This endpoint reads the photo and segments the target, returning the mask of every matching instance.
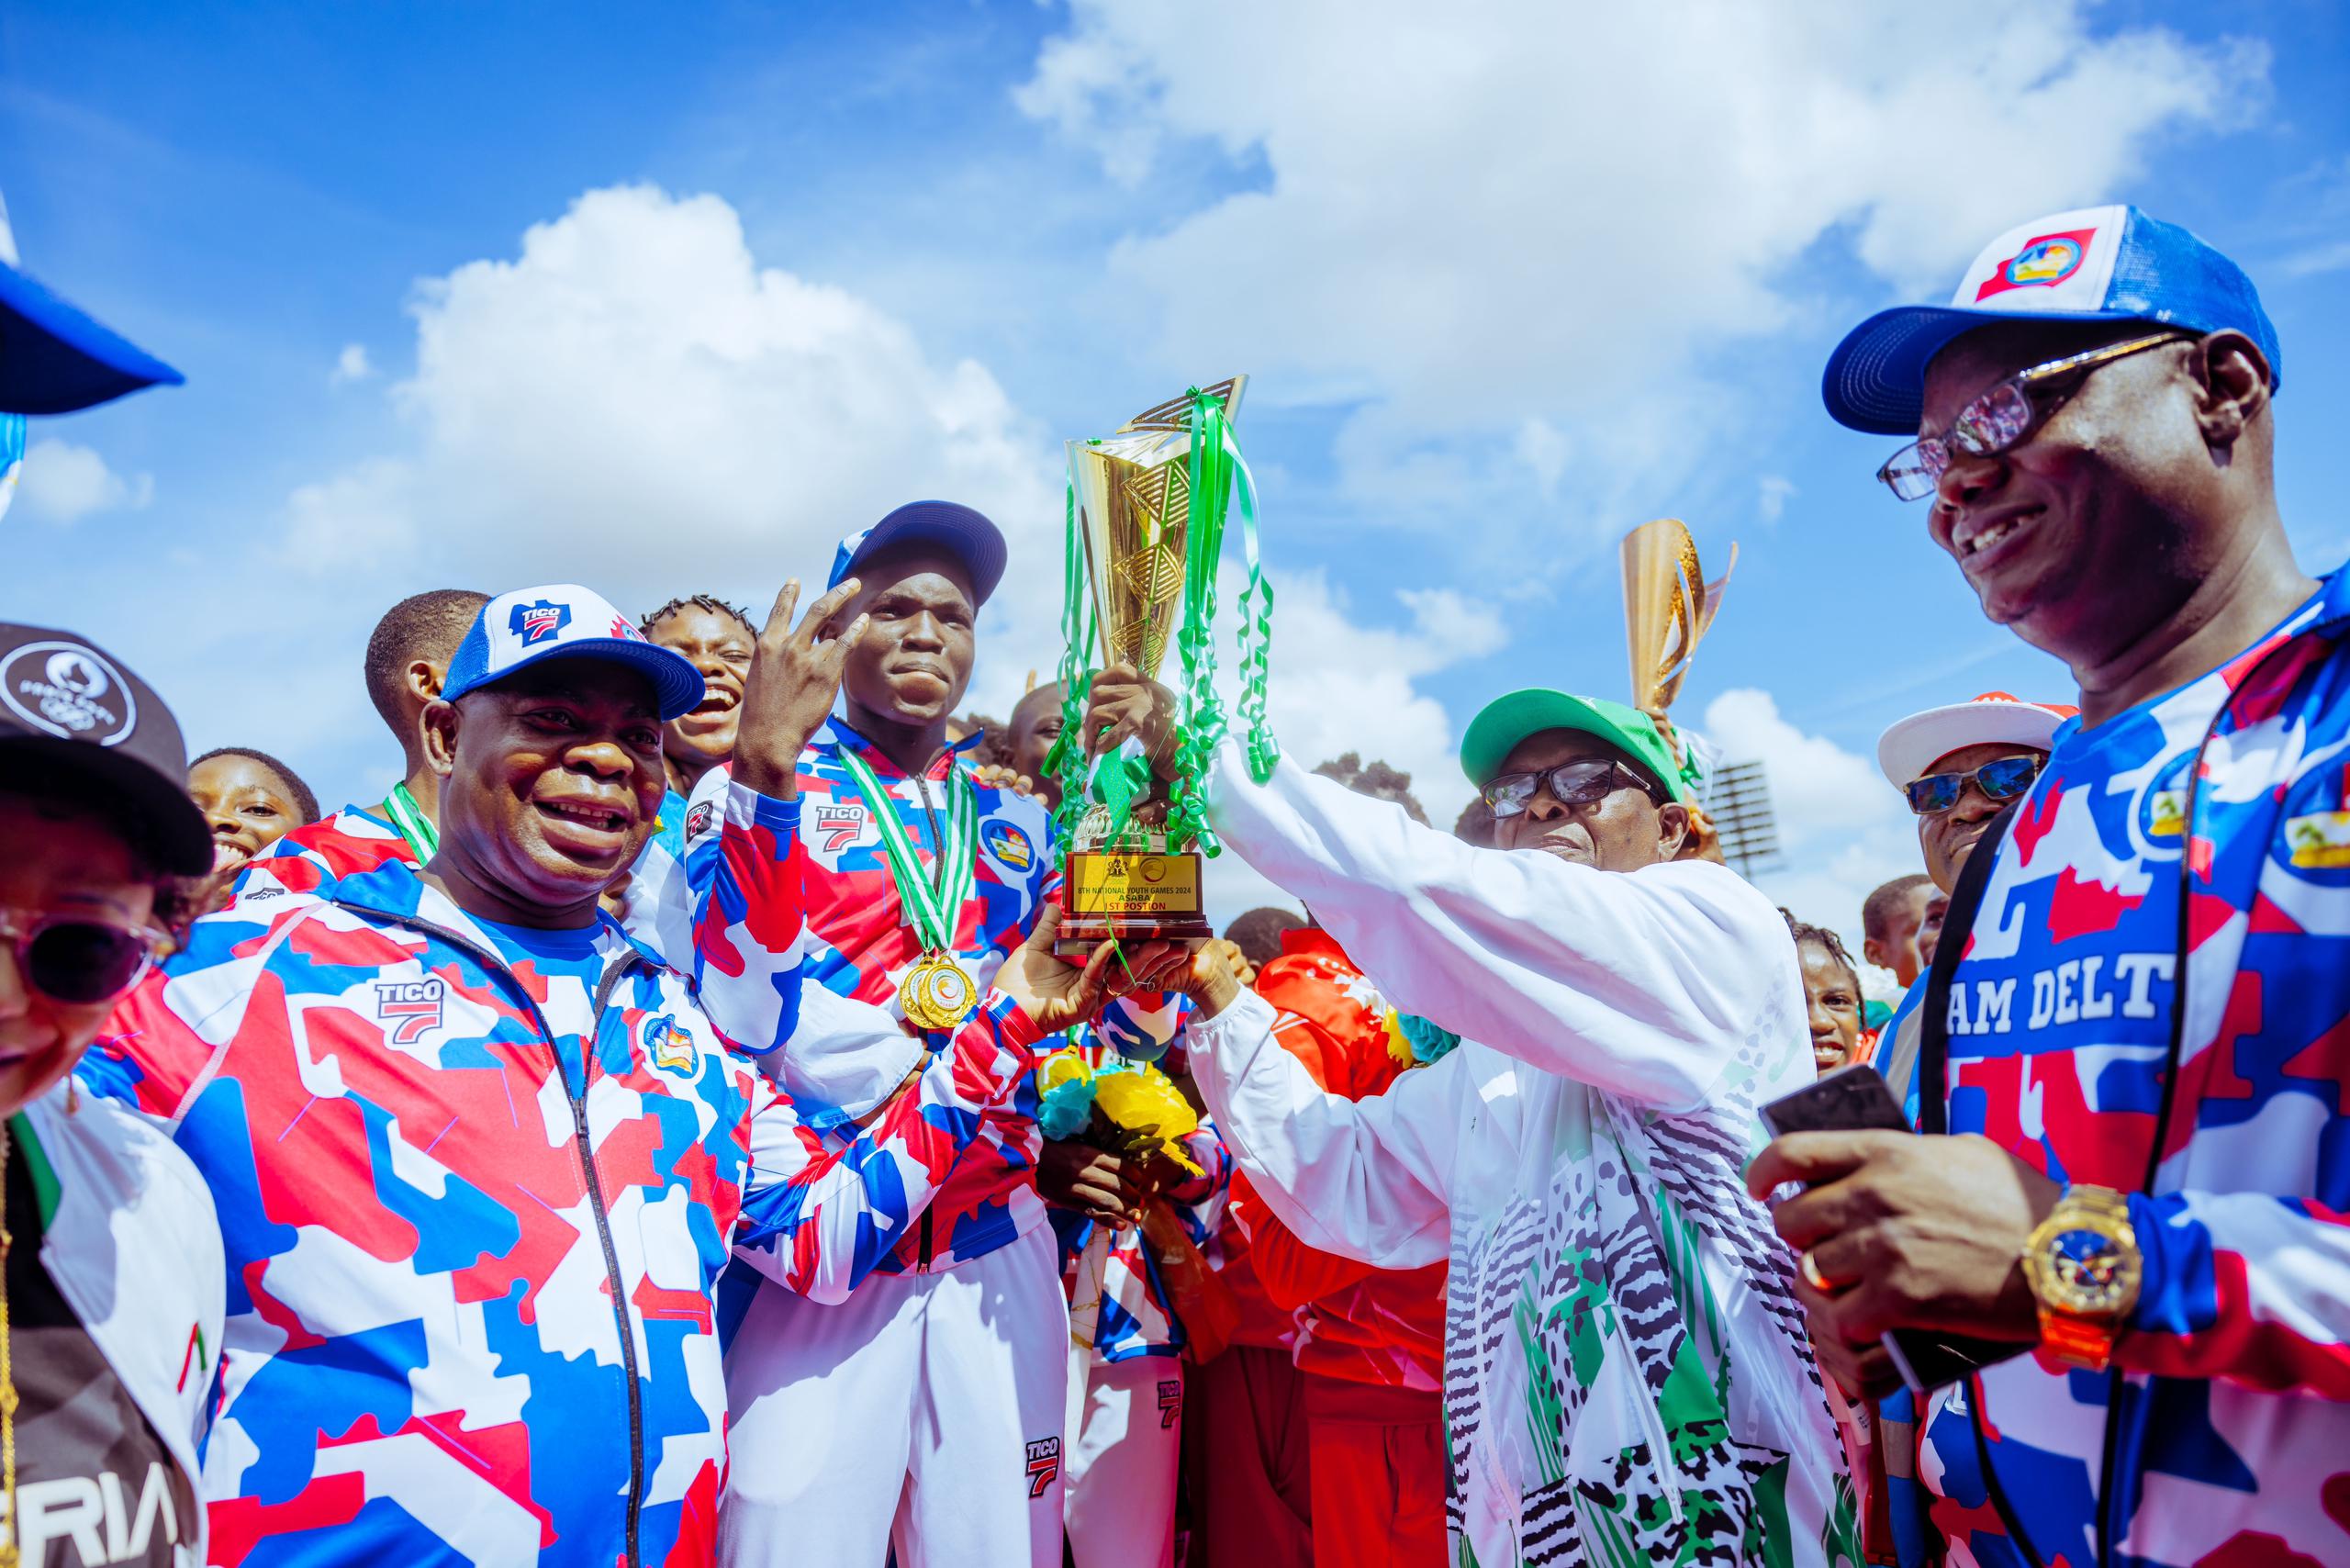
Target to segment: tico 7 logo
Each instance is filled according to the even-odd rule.
[[[1058,1475],[1060,1466],[1061,1440],[1058,1436],[1026,1442],[1026,1470],[1031,1484],[1030,1499],[1041,1498]]]
[[[867,811],[859,804],[820,805],[815,812],[812,835],[824,837],[823,851],[828,854],[836,854],[855,842],[863,833],[867,821]]]
[[[379,1021],[396,1025],[390,1035],[391,1044],[414,1045],[426,1034],[442,1025],[447,985],[442,979],[435,977],[420,980],[377,982],[375,987],[377,993],[375,1014]]]

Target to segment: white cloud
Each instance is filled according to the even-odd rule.
[[[329,375],[330,386],[368,379],[374,375],[375,371],[364,345],[355,342],[347,344],[341,349]]]
[[[1248,363],[1268,380],[1353,387],[1363,400],[1344,454],[1353,489],[1405,507],[1438,487],[1498,483],[1495,457],[1517,456],[1519,484],[1546,492],[1581,460],[1584,485],[1612,493],[1653,465],[1691,461],[1691,420],[1726,414],[1693,371],[1710,346],[1787,329],[1818,307],[1813,246],[1843,243],[1903,292],[1938,292],[1983,240],[2025,215],[2111,197],[2158,134],[2239,123],[2263,101],[2267,53],[2255,44],[2192,45],[2161,29],[2096,33],[2085,3],[2000,0],[1953,10],[1843,0],[1742,8],[1680,0],[1608,8],[1505,0],[1431,8],[1410,0],[1302,0],[1289,6],[1073,0],[1069,28],[1046,42],[1015,103],[1096,152],[1113,178],[1147,180],[1174,143],[1211,142],[1249,185],[1125,240],[1111,261],[1134,319],[1157,319],[1188,361]],[[1998,171],[1997,179],[1938,177],[1958,168]]]
[[[979,364],[934,362],[905,326],[854,295],[755,263],[734,208],[720,198],[632,186],[587,192],[559,218],[530,227],[515,259],[476,261],[420,284],[410,309],[418,327],[417,373],[390,389],[413,443],[300,487],[289,500],[289,522],[299,557],[319,572],[342,572],[429,550],[447,575],[494,588],[554,577],[577,577],[632,605],[683,588],[714,588],[765,605],[784,576],[822,577],[837,540],[901,501],[936,493],[968,500],[995,517],[1024,560],[1058,544],[1058,493],[1046,444]],[[1014,573],[1006,604],[1031,602],[1045,574]]]
[[[1729,761],[1763,763],[1782,852],[1781,868],[1759,875],[1757,884],[1804,920],[1838,930],[1857,958],[1861,949],[1861,910],[1867,894],[1886,879],[1923,869],[1912,822],[1899,797],[1870,761],[1785,720],[1770,692],[1751,688],[1724,691],[1707,706],[1701,729]]]
[[[50,436],[32,443],[24,455],[17,501],[29,514],[61,525],[72,525],[90,515],[115,510],[136,510],[149,506],[153,495],[153,477],[145,472],[128,476],[116,473],[95,450]]]
[[[1759,517],[1764,523],[1775,524],[1784,515],[1787,502],[1797,493],[1797,487],[1792,480],[1783,476],[1770,475],[1762,476],[1758,482],[1756,505]]]
[[[418,286],[416,374],[389,389],[407,440],[294,489],[283,517],[290,557],[325,582],[366,584],[335,610],[333,637],[356,648],[379,605],[420,586],[469,585],[494,590],[536,580],[582,580],[630,608],[699,588],[765,609],[786,575],[821,581],[839,539],[902,500],[939,494],[975,503],[1005,528],[1015,563],[983,620],[983,651],[968,707],[1005,716],[1032,668],[1049,680],[1058,667],[1062,521],[1058,452],[979,363],[938,361],[905,325],[853,294],[757,264],[724,200],[629,187],[587,192],[559,218],[530,228],[515,259],[474,261]],[[1463,802],[1446,711],[1415,682],[1448,665],[1499,647],[1505,629],[1486,607],[1447,589],[1415,590],[1360,611],[1318,573],[1278,575],[1272,701],[1282,742],[1308,763],[1352,748],[1415,772],[1432,816]],[[1228,685],[1240,578],[1226,570],[1216,642]],[[348,734],[316,737],[312,746],[363,746],[373,717],[355,700],[336,711]],[[315,629],[287,626],[282,656],[335,660]]]

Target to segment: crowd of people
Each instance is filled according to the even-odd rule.
[[[1827,409],[1844,425],[1910,440],[1880,471],[2001,623],[2073,670],[2069,701],[1954,693],[1884,732],[1877,761],[1917,820],[1920,868],[1868,896],[1862,954],[1905,991],[1881,1018],[1836,931],[1784,910],[1721,862],[1703,756],[1659,715],[1547,686],[1496,696],[1460,737],[1475,802],[1449,831],[1431,825],[1404,775],[1359,754],[1259,767],[1228,737],[1203,786],[1221,846],[1287,894],[1208,941],[1060,944],[1063,756],[1176,756],[1177,703],[1130,666],[1030,689],[1002,723],[959,717],[1008,549],[990,520],[954,501],[912,501],[842,541],[818,594],[790,580],[760,615],[703,594],[632,613],[575,583],[426,591],[384,610],[357,675],[402,756],[382,796],[327,812],[287,761],[233,745],[193,759],[163,698],[84,632],[0,623],[0,1483],[8,1562],[1034,1565],[2350,1562],[2350,590],[2296,564],[2274,498],[2277,338],[2243,271],[2188,231],[2118,206],[2053,215],[1994,239],[1947,305],[1891,308],[1854,327],[1827,364]],[[0,409],[59,413],[176,376],[15,271],[0,267]],[[1881,1112],[1769,1135],[1778,1107],[1883,1081]]]

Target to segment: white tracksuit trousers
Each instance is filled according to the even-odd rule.
[[[881,1568],[893,1544],[900,1568],[1059,1568],[1063,1524],[1063,1437],[1069,1333],[1053,1231],[1041,1224],[1013,1243],[976,1260],[928,1274],[871,1275],[840,1305],[823,1305],[763,1282],[727,1354],[731,1470],[720,1519],[719,1562],[725,1568]]]
[[[1074,1568],[1170,1568],[1185,1368],[1178,1357],[1142,1356],[1113,1362],[1096,1360],[1090,1346],[1072,1350],[1066,1443],[1068,1450],[1066,1518]]]

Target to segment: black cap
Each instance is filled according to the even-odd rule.
[[[16,761],[32,753],[88,777],[96,791],[110,791],[135,815],[141,840],[152,848],[162,872],[194,877],[212,869],[213,857],[209,830],[185,789],[186,754],[181,732],[170,710],[143,680],[95,645],[70,632],[0,622],[0,755]]]

